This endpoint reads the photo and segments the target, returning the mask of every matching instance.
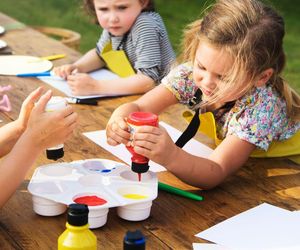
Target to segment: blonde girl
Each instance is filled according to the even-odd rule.
[[[206,189],[214,187],[222,182],[240,168],[246,162],[250,155],[264,156],[280,156],[278,152],[285,151],[285,155],[300,155],[300,128],[299,111],[300,99],[298,94],[288,86],[281,76],[285,63],[285,55],[283,50],[284,20],[274,9],[257,0],[219,0],[208,11],[202,19],[191,24],[185,32],[183,52],[181,57],[184,62],[175,68],[162,80],[162,84],[146,94],[136,101],[122,105],[114,112],[107,125],[107,140],[109,144],[114,145],[121,143],[127,144],[130,136],[126,122],[126,118],[131,111],[145,111],[159,114],[167,107],[176,103],[181,103],[193,110],[200,110],[201,114],[210,111],[216,123],[216,133],[215,137],[217,146],[208,158],[202,158],[189,154],[173,143],[166,131],[162,128],[143,126],[135,133],[133,143],[135,151],[164,166],[182,180],[192,185]]]

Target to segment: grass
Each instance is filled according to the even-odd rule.
[[[80,50],[83,53],[94,47],[102,30],[98,26],[92,23],[90,18],[86,15],[80,7],[82,0],[49,0],[45,1],[37,0],[28,0],[24,1],[16,0],[0,0],[0,10],[5,13],[28,25],[50,26],[67,28],[79,32],[82,36]],[[300,22],[298,17],[300,12],[300,0],[270,0],[271,4],[284,16],[286,24],[286,33],[284,45],[287,56],[287,65],[283,75],[299,94],[300,92],[300,27]],[[187,24],[201,16],[201,11],[214,1],[210,0],[155,0],[156,8],[163,18],[168,31],[171,42],[177,54],[179,53],[179,46],[181,39],[183,29]]]

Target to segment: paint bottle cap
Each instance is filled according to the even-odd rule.
[[[154,126],[158,126],[158,116],[155,114],[148,112],[134,112],[130,113],[127,119],[127,122],[134,125],[139,126],[145,125]]]
[[[82,204],[78,204],[74,203],[75,204],[70,204],[68,208],[67,221],[70,225],[77,226],[82,226],[87,224],[88,222],[88,216],[89,210],[87,205]]]
[[[52,149],[47,149],[46,152],[47,159],[55,160],[55,161],[63,157],[64,155],[64,149],[62,144],[61,147],[62,148]]]
[[[131,169],[133,172],[138,173],[145,173],[149,170],[149,166],[148,161],[145,163],[139,163],[132,160]]]
[[[139,230],[135,230],[137,231],[127,231],[127,232],[124,238],[123,245],[123,249],[126,250],[144,250],[145,248],[145,238],[141,231]]]

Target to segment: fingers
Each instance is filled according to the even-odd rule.
[[[53,70],[55,74],[56,75],[57,75],[66,80],[68,76],[72,74],[72,72],[77,68],[73,65],[67,64],[68,65],[64,65],[60,67],[55,67]]]
[[[36,105],[35,109],[39,111],[40,112],[44,112],[44,111],[49,100],[50,100],[52,96],[52,92],[53,91],[49,90],[44,94],[42,95]]]
[[[118,121],[114,121],[108,124],[106,130],[107,139],[107,143],[111,145],[117,145],[121,143],[123,144],[127,144],[130,138],[130,134],[128,131],[128,126],[126,122],[121,118],[120,118],[116,120]]]
[[[68,74],[67,80],[68,82],[81,81],[86,81],[92,78],[87,74],[85,73],[74,73],[69,75]]]
[[[141,126],[141,127],[137,129],[133,136],[133,140],[132,144],[135,145],[136,145],[137,142],[142,141],[147,141],[153,143],[157,143],[162,135],[163,135],[163,131],[159,128],[151,126]]]
[[[111,138],[107,138],[107,143],[112,146],[116,146],[120,144],[120,143],[116,141]]]
[[[64,121],[67,126],[71,127],[75,124],[76,126],[78,116],[76,112],[75,114],[72,109],[71,111],[73,112],[65,116]],[[69,110],[65,110],[68,111],[69,113]]]
[[[43,90],[43,87],[40,87],[36,89],[29,94],[25,100],[24,99],[23,105],[28,105],[30,103],[34,104],[34,102],[36,102],[41,95]]]

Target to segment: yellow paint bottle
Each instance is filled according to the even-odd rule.
[[[58,241],[58,250],[69,250],[73,249],[80,250],[97,250],[97,239],[94,233],[89,229],[88,220],[88,206],[81,204],[70,204],[68,210],[68,214],[66,226],[67,229],[59,236]]]

